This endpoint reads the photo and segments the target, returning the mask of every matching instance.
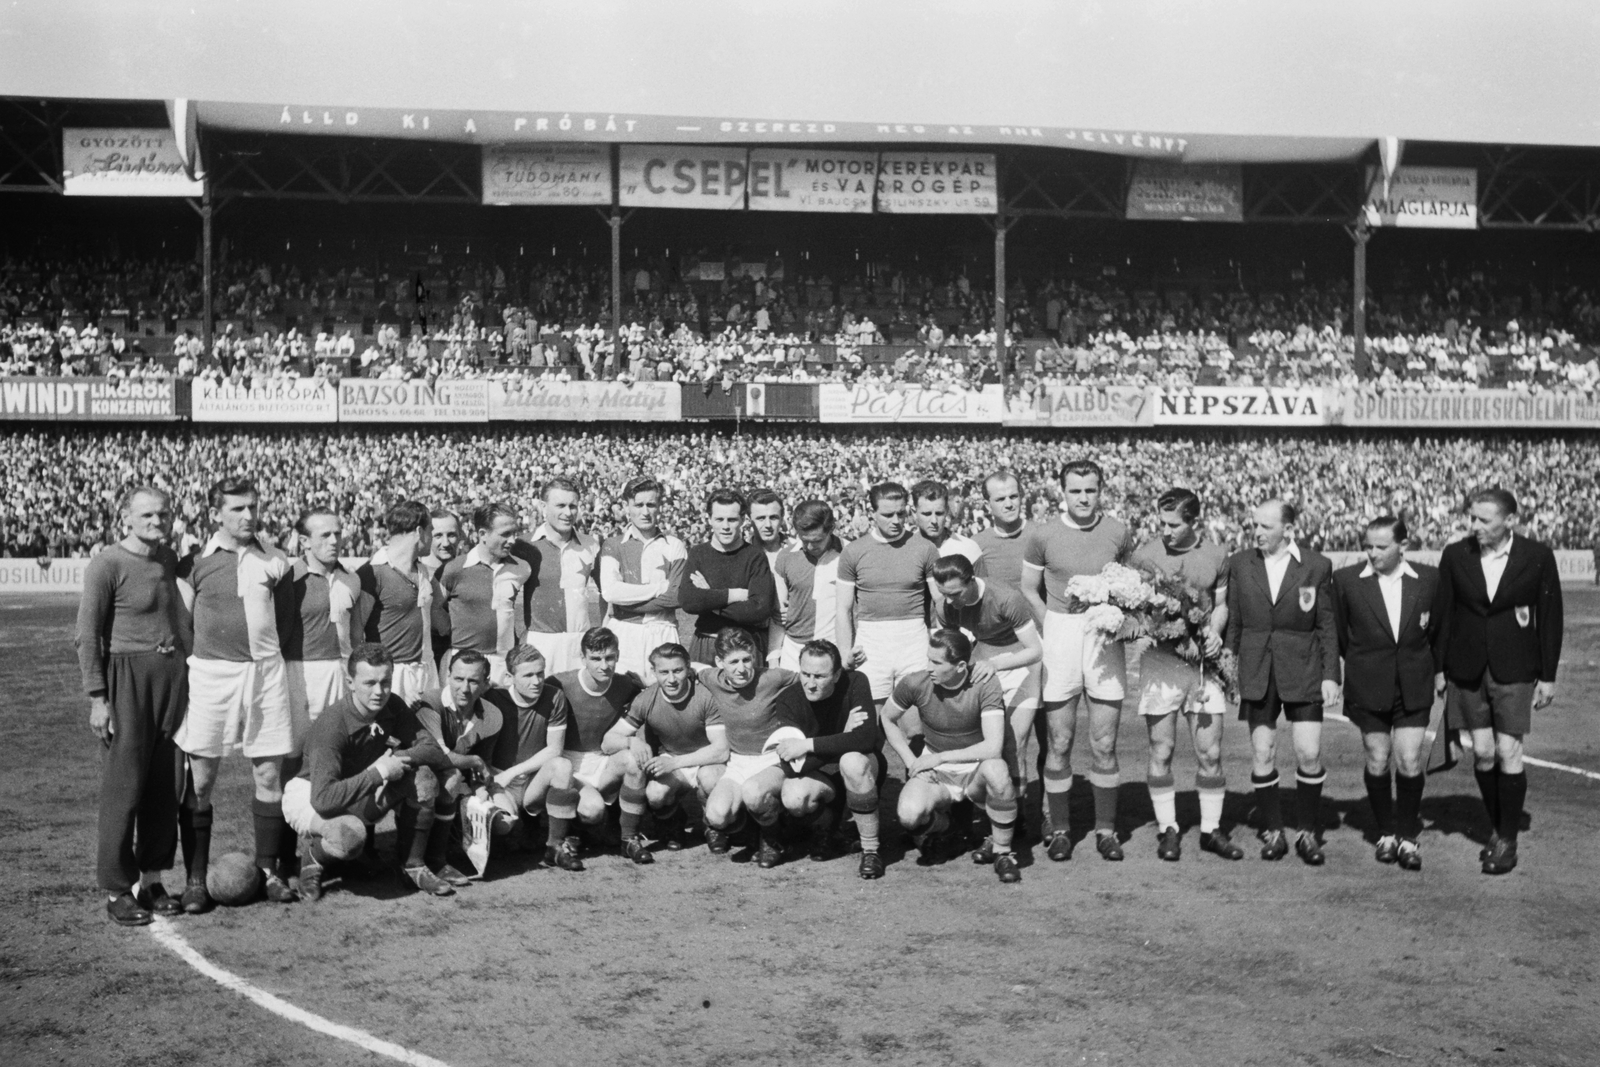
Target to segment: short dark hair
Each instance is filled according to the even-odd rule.
[[[675,642],[668,642],[657,646],[648,655],[649,662],[653,665],[660,661],[677,659],[687,663],[691,662],[690,654],[684,646]]]
[[[509,504],[499,501],[491,501],[474,509],[472,517],[475,530],[491,530],[498,519],[504,516],[520,522],[520,517],[516,510]]]
[[[1192,524],[1199,518],[1201,511],[1201,502],[1197,494],[1188,488],[1174,487],[1163,492],[1157,500],[1157,512],[1176,511],[1184,523]]]
[[[430,513],[425,505],[415,500],[405,500],[391,506],[385,513],[383,521],[387,534],[391,536],[398,536],[415,531],[431,530],[431,521],[436,515]]]
[[[1387,529],[1391,531],[1396,543],[1405,543],[1409,538],[1408,526],[1402,517],[1391,514],[1383,514],[1369,520],[1364,528],[1369,532],[1376,530]]]
[[[747,513],[747,505],[744,497],[732,489],[724,488],[718,488],[708,495],[705,502],[705,511],[708,516],[715,506],[737,505],[741,516]]]
[[[953,663],[969,663],[972,650],[971,641],[960,630],[947,628],[933,631],[930,635],[928,647],[941,649],[945,654],[947,661]]]
[[[1491,503],[1497,506],[1504,516],[1513,516],[1517,514],[1518,508],[1516,498],[1511,492],[1499,486],[1482,488],[1472,493],[1468,502],[1468,507],[1481,503]]]
[[[715,657],[722,658],[736,651],[748,651],[754,654],[757,650],[756,642],[750,633],[742,627],[730,626],[721,629],[716,636],[714,648]]]
[[[309,536],[308,523],[310,519],[320,516],[329,516],[339,520],[338,514],[330,508],[323,506],[314,506],[301,512],[294,523],[294,530],[302,536]]]
[[[346,661],[346,672],[353,677],[357,667],[362,664],[381,667],[391,667],[395,664],[392,655],[379,643],[362,643],[354,646]]]
[[[220,510],[223,506],[226,497],[250,496],[259,500],[259,492],[252,479],[241,476],[230,476],[213,483],[208,492],[208,505],[213,510]]]
[[[949,488],[943,483],[937,480],[927,479],[918,482],[911,488],[911,498],[914,503],[919,503],[924,500],[937,500],[941,502],[947,502],[949,495]]]
[[[747,511],[758,505],[777,503],[780,508],[780,516],[783,512],[784,508],[783,498],[774,490],[768,487],[760,487],[751,492],[748,497],[747,505]]]
[[[624,485],[621,495],[621,500],[628,503],[641,492],[654,492],[663,497],[665,496],[665,490],[663,484],[653,476],[638,476],[631,479]]]
[[[591,628],[585,631],[580,641],[580,652],[585,655],[594,652],[599,652],[619,650],[619,642],[615,633],[605,626]]]
[[[489,661],[484,654],[474,649],[462,649],[454,652],[450,659],[450,669],[459,664],[465,664],[469,666],[483,665],[486,677],[489,671]]]
[[[542,664],[548,664],[544,655],[536,646],[522,643],[508,653],[506,659],[506,668],[507,674],[514,674],[517,667],[527,662],[538,662]]]
[[[1076,459],[1068,462],[1062,466],[1058,474],[1058,482],[1064,487],[1065,480],[1068,476],[1095,477],[1098,487],[1103,488],[1105,483],[1104,471],[1097,462],[1087,459]]]
[[[832,641],[818,638],[807,642],[801,647],[798,658],[802,659],[807,656],[819,656],[829,658],[832,662],[832,671],[837,674],[843,667],[841,654],[838,648]]]
[[[991,499],[990,488],[991,484],[1009,481],[1016,483],[1020,495],[1022,487],[1020,478],[1015,471],[1009,468],[1000,468],[986,477],[983,482],[982,489],[986,500]]]
[[[958,553],[952,553],[938,558],[931,569],[931,576],[936,583],[942,584],[959,578],[964,583],[972,581],[974,574],[972,563],[965,556]]]
[[[541,499],[547,501],[551,490],[557,490],[570,492],[581,497],[581,492],[577,484],[571,479],[561,476],[556,476],[546,481],[541,491]]]
[[[869,506],[875,511],[882,500],[907,500],[909,495],[905,487],[897,482],[889,481],[872,486],[869,490]]]
[[[830,506],[821,500],[811,499],[803,502],[796,507],[792,516],[792,525],[797,533],[806,533],[819,529],[823,529],[831,532],[835,524],[834,514]]]

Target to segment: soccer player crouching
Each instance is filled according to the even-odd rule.
[[[709,689],[696,683],[688,652],[680,644],[670,643],[656,647],[649,656],[657,680],[634,699],[625,718],[611,727],[602,740],[602,751],[609,755],[624,754],[628,762],[620,796],[620,818],[623,854],[638,864],[654,862],[639,827],[646,805],[653,811],[669,850],[684,849],[688,818],[681,805],[692,798],[703,813],[706,800],[723,774],[729,750],[721,713]]]
[[[562,756],[571,765],[573,779],[579,787],[577,814],[584,827],[603,827],[608,806],[617,801],[627,766],[626,754],[606,755],[601,748],[606,733],[623,718],[643,687],[633,675],[618,671],[619,644],[617,635],[604,626],[588,629],[580,640],[582,667],[556,676],[557,700],[568,722]]]
[[[562,755],[567,729],[567,705],[556,685],[547,684],[545,658],[535,646],[520,646],[506,657],[510,684],[505,688],[491,688],[483,698],[500,709],[503,722],[491,760],[495,782],[513,805],[532,820],[544,811],[548,824],[544,860],[546,865],[569,871],[583,871],[576,837],[569,836],[571,825],[577,816],[578,792],[573,788],[572,765]]]
[[[929,636],[928,667],[899,681],[884,708],[882,721],[886,740],[907,767],[908,779],[899,797],[897,815],[924,857],[930,857],[949,826],[949,808],[964,797],[983,805],[991,822],[995,872],[1002,883],[1019,882],[1022,874],[1011,845],[1018,812],[1017,794],[1002,754],[1006,726],[1004,695],[996,678],[975,683],[970,671],[971,643],[959,630],[941,629]],[[898,720],[913,707],[920,715],[926,747],[921,757],[914,754]]]
[[[799,655],[799,686],[784,689],[779,696],[779,716],[788,721],[804,721],[809,715],[815,727],[810,737],[785,739],[776,746],[780,760],[806,759],[804,773],[784,780],[781,797],[785,812],[796,819],[814,819],[810,855],[814,861],[828,858],[830,830],[838,799],[843,797],[856,822],[861,842],[860,878],[871,880],[883,877],[885,869],[879,850],[879,781],[884,777],[877,718],[869,681],[861,672],[843,669],[840,651],[831,641],[817,639],[804,644]]]
[[[353,862],[361,857],[371,827],[396,808],[397,820],[414,830],[409,844],[402,834],[400,859],[408,877],[424,892],[447,897],[454,889],[423,866],[423,852],[433,826],[438,780],[434,769],[444,756],[428,732],[416,730],[416,719],[392,692],[393,660],[379,644],[359,645],[345,661],[347,695],[324,711],[312,725],[306,741],[304,768],[284,789],[282,815],[298,836],[301,897],[311,901],[321,898],[324,869],[331,862]]]
[[[781,791],[786,775],[775,746],[768,745],[775,732],[784,725],[796,726],[803,734],[811,723],[785,723],[778,713],[778,696],[797,681],[796,673],[780,669],[765,669],[755,639],[742,628],[726,627],[717,636],[715,646],[716,667],[700,670],[699,681],[713,696],[721,712],[730,751],[727,768],[706,801],[707,846],[714,855],[726,853],[747,809],[760,828],[756,864],[765,870],[779,865],[783,853],[778,837],[778,824],[782,812]]]
[[[509,833],[516,821],[516,803],[491,777],[490,762],[504,721],[496,705],[480,700],[489,687],[490,665],[486,655],[466,648],[452,658],[444,687],[423,693],[414,712],[422,729],[434,738],[448,762],[435,807],[436,817],[425,858],[428,867],[452,886],[461,888],[471,884],[471,878],[447,862],[451,822],[463,800],[475,796],[496,808],[490,830],[499,837]]]

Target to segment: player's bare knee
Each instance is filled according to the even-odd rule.
[[[1015,790],[1009,769],[1004,761],[1000,759],[983,760],[979,767],[981,778],[986,788],[987,797],[991,800],[1006,800],[1015,799]]]

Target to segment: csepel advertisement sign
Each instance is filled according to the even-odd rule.
[[[431,383],[424,380],[409,381],[356,378],[340,380],[338,402],[340,423],[486,423],[489,417],[489,383],[485,380],[458,380],[440,379]]]

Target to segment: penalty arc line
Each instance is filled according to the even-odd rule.
[[[1600,772],[1591,771],[1581,768],[1524,755],[1522,759],[1525,763],[1547,769],[1553,769],[1587,778],[1593,780],[1600,781]],[[1347,717],[1335,712],[1325,712],[1326,718],[1352,725],[1354,725]],[[1428,739],[1428,744],[1433,743],[1431,734]]]
[[[356,1028],[336,1023],[300,1008],[256,986],[247,980],[212,963],[190,945],[165,917],[156,917],[148,929],[157,942],[202,974],[228,989],[243,996],[269,1012],[318,1032],[355,1045],[367,1051],[416,1067],[450,1067],[443,1061],[415,1052]]]

